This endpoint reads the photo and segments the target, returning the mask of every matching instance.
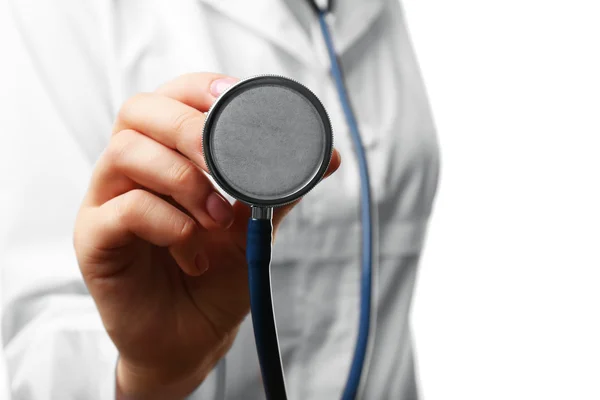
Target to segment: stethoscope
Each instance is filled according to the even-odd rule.
[[[328,114],[319,99],[307,88],[298,82],[281,76],[263,75],[242,80],[223,93],[208,112],[203,133],[203,147],[206,163],[215,182],[231,196],[251,206],[252,213],[248,225],[246,256],[248,266],[251,312],[256,346],[267,399],[281,400],[287,397],[273,308],[270,274],[273,208],[290,203],[307,194],[323,177],[331,159],[333,147],[333,134]],[[366,155],[344,80],[338,56],[335,50],[326,18],[333,6],[331,0],[323,10],[312,0],[307,0],[318,19],[331,64],[331,72],[352,140],[360,175],[361,267],[360,313],[357,340],[347,380],[342,395],[342,400],[353,400],[359,396],[366,373],[374,319],[373,305],[374,265],[374,214]],[[225,383],[222,377],[219,387]]]

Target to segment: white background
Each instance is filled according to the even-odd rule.
[[[600,1],[582,1],[465,1],[405,0],[405,10],[432,103],[442,149],[442,170],[441,183],[419,278],[413,313],[422,388],[426,400],[600,399]]]
[[[600,399],[600,1],[581,1],[465,1],[405,0],[405,10],[434,111],[442,149],[442,174],[436,205],[420,273],[413,312],[422,387],[426,400],[449,399],[471,400],[504,399]]]

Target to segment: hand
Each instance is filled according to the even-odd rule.
[[[236,81],[218,74],[199,73],[181,76],[151,93],[136,95],[124,104],[117,118],[110,142],[96,165],[89,188],[78,214],[74,234],[74,244],[82,275],[96,303],[106,329],[120,353],[117,369],[117,385],[125,398],[183,398],[197,387],[232,344],[240,323],[250,310],[245,255],[245,235],[250,208],[238,202],[232,205],[217,192],[207,177],[201,144],[205,114],[219,93]],[[276,210],[273,219],[274,230],[294,204]],[[335,151],[327,175],[331,174],[340,164],[339,154]]]

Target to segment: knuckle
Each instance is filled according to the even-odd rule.
[[[117,115],[117,120],[123,122],[130,121],[135,114],[135,109],[136,111],[138,103],[146,99],[151,94],[147,93],[137,93],[126,100],[122,105]]]
[[[110,164],[118,165],[121,161],[124,155],[129,149],[131,145],[137,136],[137,132],[127,129],[119,132],[119,134],[112,137],[107,148],[105,152],[105,157]]]
[[[196,167],[191,161],[187,161],[183,162],[178,162],[174,163],[171,169],[170,174],[173,185],[181,190],[185,190],[193,187],[200,181],[199,177],[200,171]]]
[[[142,218],[149,212],[150,204],[148,193],[141,189],[134,189],[119,197],[119,201],[115,202],[115,211],[120,222],[127,226],[133,223],[137,218]]]
[[[180,112],[174,116],[172,123],[172,128],[175,133],[178,137],[185,137],[187,132],[193,132],[195,136],[199,136],[196,133],[201,131],[204,123],[204,119],[201,113],[194,109],[190,108]]]
[[[185,242],[191,240],[195,236],[197,231],[197,227],[195,221],[191,218],[187,216],[183,218],[178,218],[175,222],[174,220],[175,226],[175,230],[180,242]]]

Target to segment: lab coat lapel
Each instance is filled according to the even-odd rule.
[[[262,0],[258,1],[244,0],[198,0],[250,29],[308,66],[318,66],[319,62],[315,56],[315,51],[308,37],[294,16],[282,0]],[[336,2],[335,13],[332,17],[331,27],[335,40],[338,52],[341,56],[347,50],[369,29],[384,8],[384,0],[345,0]]]
[[[336,2],[336,8],[333,15],[333,24],[330,23],[333,33],[337,52],[341,56],[359,39],[363,36],[377,19],[382,12],[384,8],[386,0],[342,0]]]
[[[262,0],[258,1],[244,0],[198,0],[202,3],[209,5],[219,12],[263,37],[305,64],[314,64],[311,46],[309,41],[298,22],[282,0]]]

